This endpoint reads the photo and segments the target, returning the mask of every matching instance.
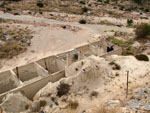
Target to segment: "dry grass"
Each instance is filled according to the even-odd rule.
[[[96,109],[94,113],[117,113],[118,109],[116,108],[112,108],[108,109],[104,104],[100,105],[102,106],[96,107]]]
[[[68,105],[70,109],[77,109],[79,105],[78,101],[76,100],[69,100],[69,104]]]
[[[0,54],[0,59],[7,58],[12,58],[12,57],[24,52],[24,51],[27,49],[22,46],[24,45],[19,42],[14,42],[16,43],[12,43],[2,46],[0,46],[0,51],[1,49]]]
[[[93,106],[92,113],[121,113],[119,111],[121,110],[117,108],[119,107],[111,107],[106,105],[108,104],[104,104],[107,102],[105,101],[101,101],[97,103],[96,101],[96,104]]]
[[[27,28],[20,28],[19,26],[9,25],[0,25],[0,42],[2,42],[4,43],[0,44],[0,59],[9,58],[11,58],[22,53],[26,51],[27,47],[30,46],[32,36],[31,34],[31,30]]]
[[[68,109],[67,109],[66,113],[78,113],[76,110]]]

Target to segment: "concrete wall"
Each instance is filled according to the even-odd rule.
[[[12,93],[21,92],[27,97],[32,100],[33,96],[42,88],[47,84],[50,82],[55,82],[59,80],[64,77],[65,77],[65,71],[59,71],[59,72],[52,74],[46,77],[44,77],[34,82],[24,85],[23,85],[20,87],[19,87],[7,92],[0,95],[0,103],[1,103],[4,96],[8,93]]]
[[[82,54],[84,54],[89,51],[89,44],[87,44],[76,48],[76,50],[80,52]]]
[[[65,60],[61,59],[59,59],[59,58],[55,56],[51,56],[40,60],[36,62],[38,64],[45,69],[46,69],[46,65],[48,69],[49,74],[50,72],[51,74],[65,69],[65,64],[66,64]]]
[[[105,52],[103,48],[101,46],[97,45],[93,46],[95,45],[91,45],[90,44],[89,49],[91,55],[99,56],[105,54]]]
[[[108,52],[103,55],[99,56],[101,57],[105,57],[111,55],[116,55],[114,54],[121,55],[122,53],[122,48],[119,48],[113,51],[109,52]]]
[[[61,70],[59,71],[64,70],[65,70],[65,68],[66,62],[62,59],[56,59],[56,63],[58,70]]]
[[[59,70],[56,63],[56,56],[51,56],[40,60],[35,63],[37,63],[43,67],[45,70],[47,65],[47,71],[48,69],[49,73],[54,73],[58,71],[59,71]]]
[[[98,46],[102,47],[105,52],[107,50],[107,46],[106,39],[102,38],[104,39],[99,39],[101,40],[97,41],[90,43],[90,45]]]
[[[15,88],[20,85],[19,81],[16,80],[12,74],[11,71],[8,71],[0,73],[0,94]]]
[[[105,41],[104,40],[100,40],[89,44],[86,44],[80,47],[78,47],[75,49],[70,50],[63,53],[62,53],[48,57],[26,65],[18,67],[18,70],[19,76],[18,76],[16,68],[10,71],[5,71],[7,72],[0,73],[0,103],[2,99],[8,92],[16,92],[20,91],[22,92],[30,99],[43,87],[49,82],[55,82],[57,81],[63,77],[65,77],[65,66],[67,66],[78,60],[80,60],[89,55],[91,55],[93,54],[98,56],[105,57],[109,55],[118,54],[120,55],[122,53],[122,49],[120,48],[118,48],[113,51],[107,53],[106,51],[107,49],[107,45]],[[78,55],[78,59],[75,59],[74,55],[76,54]],[[102,48],[103,48],[105,54],[103,55],[101,47]]]
[[[59,80],[64,77],[65,77],[65,72],[63,71],[59,71],[61,72],[58,72],[48,76],[36,81],[37,82],[31,83],[17,90],[17,93],[19,91],[23,92],[25,96],[32,100],[33,96],[42,88],[50,82],[55,82]]]
[[[20,80],[23,82],[27,81],[36,77],[38,77],[38,76],[35,64],[33,63],[28,64],[23,66],[18,67],[18,71],[19,75],[18,75]],[[17,76],[17,69],[16,68],[12,70],[16,73]]]
[[[45,77],[45,76],[49,76],[50,75],[48,71],[46,70],[41,66],[35,62],[37,72],[38,76]]]

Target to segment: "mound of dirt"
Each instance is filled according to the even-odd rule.
[[[129,71],[129,88],[132,89],[136,86],[148,84],[150,72],[149,70],[150,66],[150,62],[140,61],[136,60],[136,58],[132,56],[121,56],[113,55],[105,58],[98,57],[94,56],[90,56],[80,61],[76,62],[72,64],[68,67],[66,67],[66,78],[64,78],[54,83],[49,83],[36,94],[34,98],[34,101],[36,101],[44,98],[47,103],[43,108],[42,106],[40,110],[41,110],[47,113],[49,112],[58,113],[67,113],[68,109],[73,109],[77,110],[77,113],[83,112],[86,113],[92,113],[90,112],[93,108],[93,106],[97,109],[97,105],[99,106],[101,101],[104,100],[103,104],[107,103],[108,101],[109,105],[105,108],[112,106],[110,104],[116,105],[122,107],[120,108],[125,107],[122,101],[126,102],[126,96],[125,98],[126,90],[126,71]],[[92,111],[93,113],[97,113],[98,112]],[[121,112],[119,111],[119,113],[123,113]],[[71,104],[71,108],[70,107]]]

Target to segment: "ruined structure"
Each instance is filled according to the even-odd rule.
[[[121,54],[122,50],[122,49],[118,47],[114,47],[114,50],[109,52],[107,52],[107,45],[104,39],[101,39],[101,40],[90,43],[62,53],[44,58],[32,63],[17,67],[11,70],[8,70],[4,72],[0,73],[0,103],[1,103],[6,94],[11,93],[21,92],[22,93],[28,98],[32,100],[33,96],[42,88],[49,82],[55,82],[59,80],[64,77],[65,77],[65,68],[67,67],[74,62],[75,62],[91,55],[99,56],[100,57],[104,57],[108,55],[117,54]]]

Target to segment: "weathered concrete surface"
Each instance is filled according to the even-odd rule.
[[[3,110],[8,113],[19,113],[19,112],[27,110],[29,106],[31,103],[32,102],[28,99],[26,99],[28,98],[22,95],[22,94],[18,92],[19,93],[14,94],[12,93],[7,95],[3,102],[0,106],[2,109]]]
[[[18,75],[19,79],[23,82],[27,81],[36,77],[38,77],[38,76],[35,64],[33,63],[28,64],[23,66],[18,67],[18,74],[17,73],[17,69],[16,68],[12,70],[17,74],[15,75]]]
[[[17,87],[18,85],[19,87],[19,83],[15,78],[14,76],[13,78],[11,71],[5,71],[7,72],[0,73],[0,94],[10,90]]]

